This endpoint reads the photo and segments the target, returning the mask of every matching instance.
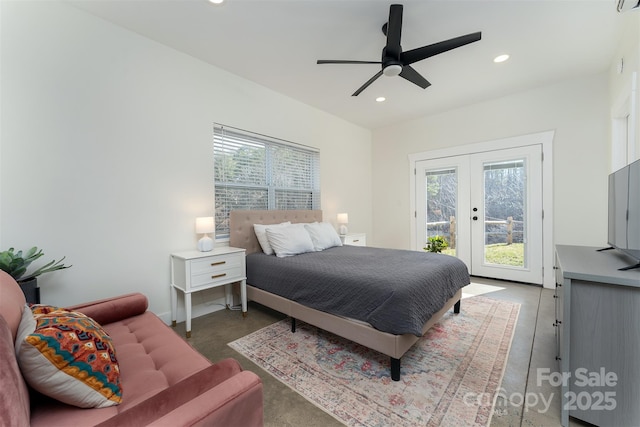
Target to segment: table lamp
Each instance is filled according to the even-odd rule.
[[[346,224],[348,224],[348,213],[338,213],[337,216],[337,221],[339,225],[340,223],[339,230],[339,234],[341,235],[345,235],[349,232],[348,231]]]
[[[197,245],[197,249],[202,252],[207,252],[212,250],[214,246],[214,242],[212,238],[208,236],[209,233],[213,233],[215,230],[214,217],[197,217],[195,226],[197,234],[204,234],[204,236],[199,240]]]

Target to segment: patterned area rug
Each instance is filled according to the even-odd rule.
[[[487,426],[491,420],[494,398],[500,386],[519,312],[520,304],[478,296],[462,300],[462,312],[456,316],[451,310],[421,339],[402,357],[400,382],[391,381],[389,370],[389,357],[299,321],[296,333],[291,333],[289,320],[283,320],[230,343],[231,347],[245,356],[329,414],[349,426]]]

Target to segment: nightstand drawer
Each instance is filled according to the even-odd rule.
[[[344,245],[361,246],[366,246],[366,234],[364,233],[350,233],[352,234],[348,234],[341,236],[340,236],[342,241]]]
[[[243,255],[243,253],[238,254],[221,255],[213,257],[209,257],[198,260],[191,261],[191,274],[195,276],[207,273],[215,274],[221,271],[240,267]]]
[[[237,277],[239,281],[242,277],[242,270],[239,266],[231,268],[225,269],[219,269],[215,271],[196,275],[192,275],[191,284],[192,289],[200,287],[206,285],[211,285],[224,282],[229,283],[229,279],[230,280]]]
[[[230,279],[243,277],[242,261],[244,254],[239,253],[205,258],[191,262],[191,288],[194,289],[203,286],[209,286],[224,282],[229,283]]]
[[[224,271],[214,274],[203,274],[192,277],[191,288],[195,289],[199,287],[206,286],[214,285],[217,283],[223,283],[228,284],[230,279],[234,278],[242,279],[241,272],[239,268],[230,270]]]

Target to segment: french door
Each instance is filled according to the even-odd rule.
[[[539,284],[543,284],[542,230],[542,186],[541,145],[532,145],[523,147],[447,157],[416,162],[416,207],[418,246],[424,247],[429,239],[438,236],[443,237],[448,246],[443,252],[460,258],[467,264],[472,275]]]

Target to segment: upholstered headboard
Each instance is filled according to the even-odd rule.
[[[287,221],[294,223],[299,223],[322,222],[322,210],[240,210],[230,212],[230,246],[246,249],[247,254],[260,251],[262,250],[255,234],[253,224],[276,224]]]

